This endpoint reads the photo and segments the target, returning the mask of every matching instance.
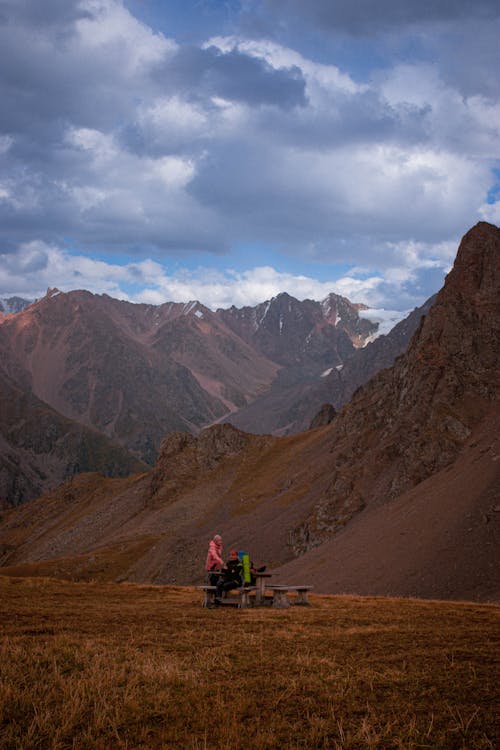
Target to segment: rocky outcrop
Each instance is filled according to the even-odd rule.
[[[331,403],[325,403],[321,408],[311,422],[309,429],[313,429],[325,426],[331,423],[336,416],[337,412]]]
[[[162,443],[157,463],[151,475],[151,501],[171,500],[179,491],[184,490],[195,478],[199,480],[200,473],[210,472],[224,459],[242,454],[252,444],[266,444],[273,438],[261,438],[243,432],[228,424],[219,424],[201,431],[198,436],[178,432],[168,435]]]

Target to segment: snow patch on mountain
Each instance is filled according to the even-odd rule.
[[[369,308],[359,310],[359,316],[370,321],[378,324],[378,331],[367,338],[365,345],[379,337],[381,335],[386,335],[393,329],[395,325],[408,316],[410,312],[409,310],[403,311],[388,310],[384,309]]]
[[[6,315],[10,314],[14,314],[22,311],[26,307],[31,304],[32,304],[33,300],[28,300],[15,296],[7,298],[0,298],[0,312]]]

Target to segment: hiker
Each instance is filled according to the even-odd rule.
[[[216,585],[220,577],[220,572],[224,564],[222,553],[223,548],[222,543],[222,537],[217,533],[209,543],[208,552],[206,562],[206,570],[209,575],[209,585]]]
[[[239,559],[237,550],[231,550],[229,559],[226,563],[222,571],[222,575],[216,585],[216,600],[221,598],[223,593],[233,589],[241,587],[243,583],[243,565],[240,559]]]
[[[257,568],[252,560],[250,563],[250,585],[253,586],[256,584],[257,579],[255,574],[258,573],[262,573],[266,571],[266,565],[261,566]]]

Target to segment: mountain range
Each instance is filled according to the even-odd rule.
[[[362,306],[332,293],[322,302],[297,300],[285,293],[257,306],[213,311],[198,302],[168,303],[159,306],[135,304],[84,291],[64,293],[49,288],[46,296],[32,304],[19,301],[17,314],[5,314],[0,321],[0,385],[3,401],[19,402],[18,411],[4,410],[0,416],[0,500],[13,505],[36,496],[79,470],[98,470],[114,477],[117,467],[99,455],[121,449],[123,468],[143,462],[154,466],[162,439],[171,431],[198,432],[201,428],[224,420],[254,433],[291,434],[307,427],[325,400],[334,402],[337,408],[349,398],[351,392],[381,366],[389,366],[405,348],[426,307],[412,313],[401,334],[398,329],[367,344],[376,334],[377,324],[359,315]],[[53,433],[78,434],[87,445],[100,436],[85,461],[75,455],[72,438],[58,439],[59,462],[50,461],[42,443],[22,437],[40,405]],[[348,379],[339,371],[345,367]]]
[[[349,402],[317,428],[286,436],[248,434],[229,424],[217,424],[196,435],[177,431],[164,438],[154,469],[117,480],[84,473],[34,501],[5,512],[0,529],[1,561],[9,575],[53,575],[75,578],[187,584],[202,580],[206,544],[215,532],[222,533],[225,545],[249,550],[254,560],[268,564],[276,582],[312,583],[318,592],[419,596],[437,598],[498,599],[499,431],[500,411],[498,397],[500,230],[482,221],[463,237],[453,268],[425,317],[420,320],[406,352],[356,390]]]

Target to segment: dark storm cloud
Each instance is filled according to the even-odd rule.
[[[297,146],[313,151],[319,151],[340,145],[351,145],[377,141],[403,145],[423,143],[427,140],[427,118],[429,114],[429,107],[406,104],[394,109],[375,91],[360,91],[352,94],[337,92],[331,105],[318,117],[316,111],[297,112],[293,118],[284,119],[279,112],[269,111],[263,112],[257,119],[262,132],[280,132],[280,143]]]
[[[78,19],[90,16],[88,12],[82,8],[78,0],[0,0],[0,24],[21,25],[38,28],[56,25],[61,31]]]
[[[163,89],[188,92],[197,97],[216,96],[253,105],[270,104],[286,109],[305,105],[305,82],[301,71],[296,66],[286,69],[274,69],[263,60],[252,57],[236,49],[225,53],[213,46],[206,48],[187,46],[182,47],[155,72],[155,79],[162,85]]]
[[[375,2],[371,0],[311,0],[264,0],[264,5],[269,11],[278,13],[282,23],[298,20],[318,26],[323,30],[329,30],[337,32],[346,31],[352,34],[371,34],[376,30],[419,24],[429,25],[438,22],[454,21],[458,19],[498,16],[498,0],[417,0],[379,0]]]
[[[0,58],[2,106],[0,110],[0,132],[33,133],[39,141],[46,135],[46,126],[53,134],[70,121],[86,127],[109,127],[121,116],[126,116],[133,96],[140,93],[141,79],[129,81],[129,89],[123,69],[123,54],[116,45],[95,50],[94,56],[82,49],[77,39],[62,40],[59,32],[66,27],[62,24],[43,33],[38,29],[37,33],[22,25],[14,25],[11,18],[10,24],[0,24]]]
[[[500,80],[498,73],[500,62],[500,6],[497,0],[382,0],[375,2],[369,0],[307,0],[260,0],[258,4],[262,28],[257,27],[254,14],[242,15],[242,22],[255,35],[281,38],[284,33],[307,38],[307,31],[316,34],[326,37],[331,45],[341,53],[352,44],[357,43],[356,59],[362,63],[364,55],[371,56],[377,67],[391,67],[397,57],[410,61],[432,61],[446,82],[458,89],[463,96],[481,95],[497,98],[500,91]]]

